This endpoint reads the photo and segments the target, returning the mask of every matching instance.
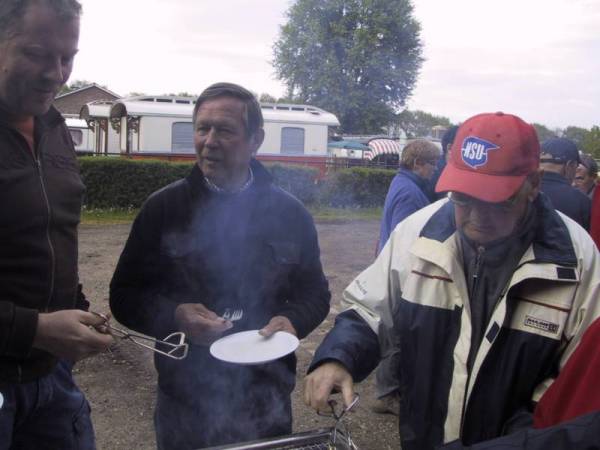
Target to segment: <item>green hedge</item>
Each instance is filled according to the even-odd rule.
[[[319,171],[315,169],[297,165],[269,164],[264,165],[270,172],[274,178],[274,182],[283,189],[291,193],[302,202],[306,204],[312,204],[317,200],[318,194],[318,188],[317,179]]]
[[[377,169],[354,167],[336,172],[325,181],[321,189],[320,202],[321,204],[334,207],[382,207],[390,184],[396,173],[396,170]]]
[[[149,194],[187,175],[191,168],[191,163],[174,163],[152,160],[133,160],[117,157],[83,157],[79,159],[82,177],[86,187],[85,204],[87,208],[136,208],[140,207]]]
[[[86,186],[85,206],[90,209],[101,208],[138,208],[151,193],[173,182],[186,176],[190,171],[193,163],[178,163],[154,160],[135,160],[117,157],[80,157],[80,162],[82,177]],[[304,167],[275,164],[266,167],[274,175],[275,183],[294,195],[306,204],[314,202],[317,196],[317,186],[315,182],[318,170]]]

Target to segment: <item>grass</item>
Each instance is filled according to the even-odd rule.
[[[315,207],[308,208],[316,221],[355,220],[380,220],[383,208],[337,208]],[[82,211],[82,219],[81,223],[87,225],[94,225],[131,223],[134,219],[138,212],[138,209],[95,209],[87,210]]]
[[[112,208],[108,209],[93,209],[89,210],[85,209],[82,212],[81,223],[87,225],[110,224],[132,223],[138,212],[138,209],[115,209]]]
[[[382,215],[382,207],[374,208],[342,208],[320,207],[309,207],[308,209],[316,221],[343,220],[380,220]]]

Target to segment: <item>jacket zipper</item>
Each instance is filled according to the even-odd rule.
[[[46,238],[47,240],[51,258],[50,275],[50,287],[45,307],[43,311],[47,312],[49,309],[54,289],[55,279],[55,253],[50,234],[51,212],[51,208],[48,196],[43,177],[43,172],[41,162],[37,153],[34,157],[42,191],[47,211],[46,234]]]
[[[475,290],[477,286],[479,278],[479,273],[485,249],[483,246],[477,246],[477,254],[475,262],[475,266],[471,282],[471,294],[475,297]],[[468,391],[470,383],[471,375],[471,371],[469,371],[466,382],[461,411],[460,436],[462,436],[464,424]]]

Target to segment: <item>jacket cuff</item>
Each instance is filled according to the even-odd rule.
[[[14,316],[10,332],[8,338],[6,355],[20,358],[28,356],[32,348],[37,329],[38,321],[38,310],[15,306],[14,312]]]
[[[297,334],[298,339],[303,340],[312,330],[305,326],[305,321],[302,320],[299,314],[294,311],[289,310],[285,310],[280,312],[276,314],[287,318],[290,322],[294,328]]]

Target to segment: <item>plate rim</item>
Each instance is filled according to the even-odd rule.
[[[283,330],[279,330],[274,333],[272,337],[278,334],[285,336],[291,342],[293,342],[293,349],[286,353],[274,358],[271,357],[253,361],[234,361],[229,359],[225,359],[216,355],[213,348],[218,343],[222,343],[232,337],[244,334],[257,334],[261,329],[255,329],[251,330],[245,330],[229,334],[220,338],[212,343],[209,348],[209,352],[215,359],[232,364],[243,365],[257,365],[275,361],[288,355],[295,352],[299,346],[300,339],[292,333]]]

